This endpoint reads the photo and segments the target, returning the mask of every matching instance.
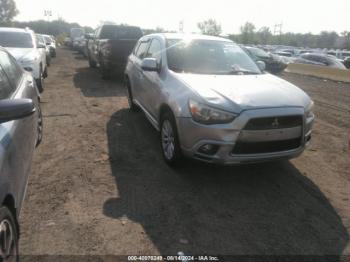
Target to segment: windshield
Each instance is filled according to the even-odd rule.
[[[44,36],[45,42],[47,43],[51,43],[52,41],[52,39],[50,37],[46,36]]]
[[[0,46],[6,47],[21,48],[32,48],[34,47],[31,35],[29,33],[15,32],[0,32]]]
[[[71,38],[78,38],[84,35],[84,30],[79,28],[74,28],[76,29],[71,29],[71,35],[70,33]]]
[[[167,50],[168,66],[170,70],[183,73],[210,74],[231,74],[237,72],[243,73],[247,72],[255,74],[260,74],[261,72],[253,60],[237,45],[231,42],[208,40],[193,40],[189,42],[178,39],[168,39],[167,44]]]

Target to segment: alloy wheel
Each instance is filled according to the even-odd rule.
[[[16,261],[17,254],[16,241],[16,237],[14,234],[14,229],[11,224],[9,220],[6,219],[0,222],[0,261],[3,262],[9,262]]]
[[[169,120],[164,120],[161,131],[162,147],[164,154],[165,157],[169,160],[170,160],[174,157],[175,153],[175,140],[174,131],[171,124]]]

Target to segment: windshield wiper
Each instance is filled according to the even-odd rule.
[[[245,75],[255,75],[259,74],[258,72],[244,69],[235,69],[228,72],[230,74]]]

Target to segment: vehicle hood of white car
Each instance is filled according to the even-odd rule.
[[[234,112],[239,112],[243,110],[258,108],[289,107],[306,107],[310,104],[310,99],[306,93],[297,87],[286,81],[270,74],[252,75],[220,75],[186,74],[176,74],[178,78],[209,103],[220,106],[228,107]]]
[[[17,61],[20,61],[27,57],[35,57],[37,54],[37,50],[33,48],[7,48],[7,49],[11,54]]]

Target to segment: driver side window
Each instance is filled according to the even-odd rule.
[[[161,63],[162,57],[162,50],[160,41],[156,39],[153,39],[147,53],[145,57],[148,58],[156,58],[157,60],[158,65],[162,64]]]

